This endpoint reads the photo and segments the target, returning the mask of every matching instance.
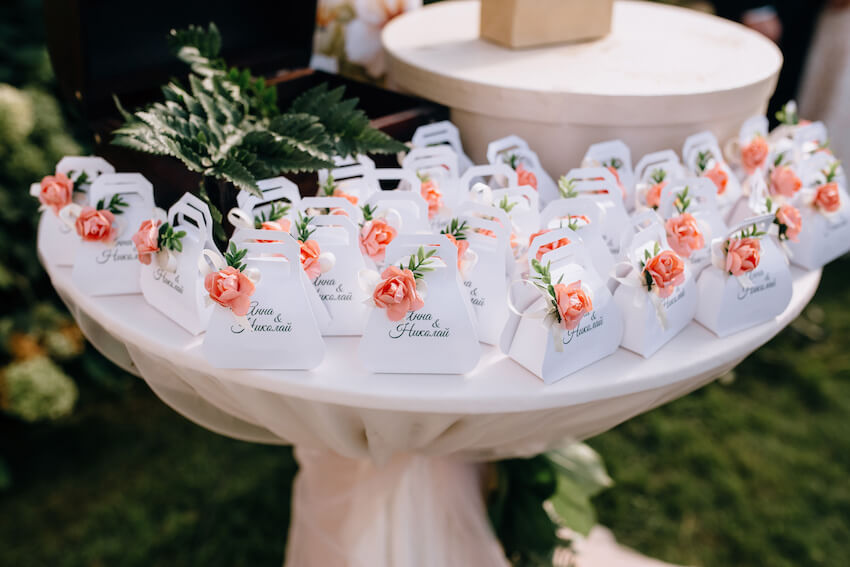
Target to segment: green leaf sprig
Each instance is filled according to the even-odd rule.
[[[825,184],[833,182],[837,176],[838,170],[839,165],[840,167],[840,160],[834,160],[827,169],[822,170],[821,173],[824,177],[823,185]]]
[[[623,161],[620,159],[613,156],[610,160],[601,162],[603,167],[610,167],[616,170],[620,170],[623,166]]]
[[[361,209],[363,216],[364,222],[372,221],[377,210],[377,206],[375,205],[366,204],[361,207]]]
[[[175,232],[173,227],[167,222],[161,225],[158,232],[158,243],[160,250],[171,250],[177,252],[182,252],[183,248],[182,243],[182,238],[187,235],[185,231],[179,231]]]
[[[498,207],[502,209],[507,213],[510,213],[511,211],[517,204],[516,202],[512,203],[509,202],[507,195],[505,195],[498,204]]]
[[[562,283],[563,275],[554,283],[552,282],[551,269],[550,271],[551,262],[547,262],[545,266],[536,259],[531,259],[531,265],[534,272],[531,279],[532,283],[547,294],[550,302],[550,312],[553,310],[559,324],[561,321],[561,317],[554,285]]]
[[[562,198],[573,198],[578,196],[578,193],[575,188],[577,183],[577,180],[573,178],[568,179],[564,174],[558,179],[558,189],[560,194]]]
[[[647,287],[647,291],[651,291],[654,284],[654,281],[651,275],[646,269],[646,263],[656,256],[661,253],[661,250],[659,242],[655,242],[651,254],[648,248],[644,250],[644,257],[640,260],[641,273],[644,279],[644,282]]]
[[[799,116],[797,111],[793,108],[790,103],[787,103],[779,110],[775,114],[776,119],[781,123],[785,125],[791,125],[791,126],[799,124]]]
[[[780,152],[774,159],[773,164],[774,168],[779,166],[783,164],[783,160],[784,161],[786,156],[786,152]]]
[[[697,155],[697,159],[696,164],[697,168],[700,173],[704,172],[707,170],[710,163],[714,158],[713,152],[710,150],[706,150],[704,151],[699,151]]]
[[[466,233],[468,228],[468,224],[466,220],[460,222],[458,218],[453,218],[447,226],[440,231],[441,234],[448,234],[455,238],[455,240],[465,240],[467,237]]]
[[[684,190],[681,192],[676,194],[676,198],[674,204],[679,214],[685,213],[688,208],[691,204],[691,200],[689,196],[689,186],[685,186]]]
[[[119,194],[113,194],[108,203],[105,202],[105,199],[99,199],[95,208],[98,210],[107,210],[116,215],[124,214],[122,209],[129,206],[127,202],[123,200],[122,196]]]
[[[85,190],[82,186],[89,183],[89,179],[88,174],[83,170],[77,178],[73,180],[73,192],[78,192],[85,193]],[[73,179],[74,174],[76,173],[75,170],[70,170],[67,174],[69,178]]]
[[[240,271],[244,271],[247,265],[242,261],[247,254],[247,249],[238,249],[235,244],[231,241],[228,251],[225,252],[225,258],[227,265],[235,268]]]
[[[310,228],[314,217],[304,215],[299,213],[298,221],[295,224],[296,234],[296,238],[304,244],[316,230],[316,227]]]
[[[657,184],[663,183],[666,178],[667,172],[659,167],[651,172],[651,178],[654,183]]]
[[[287,214],[291,207],[287,202],[286,204],[279,202],[272,202],[268,212],[261,211],[259,215],[255,215],[254,220],[254,225],[255,229],[261,229],[264,222],[271,222],[279,220]]]
[[[503,158],[504,163],[505,163],[511,167],[511,169],[516,170],[519,164],[519,156],[516,154],[509,154]]]
[[[436,249],[425,251],[423,246],[420,246],[415,254],[411,255],[407,264],[401,263],[398,265],[402,270],[407,269],[412,272],[416,280],[423,279],[425,273],[430,272],[434,270],[432,257],[436,254]]]
[[[328,175],[326,180],[320,187],[320,193],[325,196],[333,196],[336,189],[336,186],[334,178],[332,175]]]

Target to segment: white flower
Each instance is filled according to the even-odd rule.
[[[393,18],[405,12],[421,7],[423,0],[354,0],[354,5],[356,16],[346,27],[345,42],[345,48],[347,57],[351,62],[362,65],[371,76],[378,77],[384,75],[385,67],[380,35],[383,26]]]

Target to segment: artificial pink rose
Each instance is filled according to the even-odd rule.
[[[250,296],[255,292],[255,285],[244,273],[231,266],[206,275],[204,284],[210,298],[217,303],[232,310],[235,315],[240,316],[246,315],[250,308]]]
[[[739,276],[751,271],[759,265],[761,248],[759,238],[747,237],[747,238],[731,239],[728,243],[726,258],[726,271],[732,275]]]
[[[42,179],[40,192],[38,198],[41,204],[52,209],[57,214],[64,207],[72,202],[74,186],[72,180],[62,173],[58,173],[53,176],[48,175]]]
[[[151,262],[153,254],[159,251],[159,229],[162,221],[150,219],[142,222],[139,229],[131,238],[136,246],[139,260],[142,264],[149,265]]]
[[[494,231],[487,229],[480,228],[476,228],[475,231],[476,232],[484,236],[490,237],[492,238],[496,238],[496,235]]]
[[[555,294],[562,325],[565,330],[572,330],[576,328],[585,314],[589,313],[593,310],[592,301],[585,291],[582,289],[580,280],[567,285],[561,283],[554,286]]]
[[[524,164],[520,164],[516,166],[516,171],[518,178],[518,186],[526,185],[531,187],[537,191],[538,185],[537,178],[533,172],[525,168]]]
[[[728,174],[724,168],[719,164],[717,164],[711,169],[705,172],[702,176],[712,181],[716,187],[717,193],[719,195],[723,194],[727,188],[728,180]]]
[[[838,211],[841,205],[839,189],[837,182],[829,182],[817,188],[814,200],[814,205],[818,208],[825,212],[830,213]]]
[[[286,232],[287,234],[291,227],[291,221],[283,218],[275,221],[263,221],[260,226],[261,230]],[[257,239],[257,242],[262,243],[278,242],[280,240],[271,240]]]
[[[661,194],[664,188],[668,184],[665,180],[650,187],[646,194],[646,205],[656,210],[660,206],[661,198]]]
[[[780,226],[784,226],[784,236],[797,243],[802,226],[802,219],[800,213],[796,207],[787,204],[780,206],[776,213],[776,219]]]
[[[663,250],[657,255],[647,261],[642,270],[650,276],[659,296],[663,298],[669,297],[673,292],[675,288],[683,283],[685,278],[684,269],[685,268],[683,260],[673,252],[669,250]]]
[[[626,200],[627,196],[625,188],[622,183],[617,168],[611,166],[607,166],[607,168],[612,174],[616,182],[619,189],[620,189],[623,200]]]
[[[575,223],[577,228],[581,228],[587,226],[591,223],[590,219],[584,215],[570,215],[564,218],[570,223]]]
[[[450,234],[445,234],[452,242],[457,248],[458,252],[458,257],[457,261],[458,269],[462,268],[461,267],[463,257],[469,248],[469,241],[465,239],[458,240],[454,236]]]
[[[300,246],[300,259],[302,267],[310,280],[315,280],[321,273],[321,267],[319,259],[321,252],[319,245],[315,240],[309,239],[306,242],[298,241]]]
[[[350,216],[348,212],[344,209],[340,208],[333,208],[335,209],[331,209],[330,213],[331,215],[346,216],[346,217]]]
[[[548,252],[570,244],[570,240],[567,238],[562,238],[558,240],[541,246],[536,253],[536,258],[538,261],[542,258],[544,254]],[[529,247],[536,237],[547,233],[551,231],[551,229],[543,229],[531,235],[529,239]]]
[[[408,269],[402,269],[394,265],[386,268],[381,275],[382,280],[376,287],[373,293],[374,304],[379,308],[386,309],[388,318],[392,321],[399,321],[404,318],[409,311],[415,311],[420,309],[424,306],[424,302],[417,292],[415,278],[413,272]]]
[[[702,249],[705,244],[704,236],[699,228],[697,220],[689,213],[684,213],[666,221],[665,225],[668,242],[677,255],[683,258],[688,258],[692,252]]]
[[[430,179],[421,183],[421,194],[428,206],[428,213],[429,219],[434,217],[439,211],[443,207],[442,194],[439,190],[437,185],[434,181]]]
[[[338,188],[336,188],[333,193],[333,197],[339,197],[347,199],[351,204],[356,206],[358,203],[358,197],[347,193]]]
[[[767,159],[769,151],[769,147],[767,142],[762,136],[756,136],[746,145],[741,148],[741,158],[742,164],[747,173],[751,174],[762,167],[765,163]]]
[[[798,192],[802,186],[802,182],[795,172],[790,167],[783,165],[778,165],[770,172],[770,193],[773,195],[778,195],[789,198],[794,196]]]
[[[117,229],[113,228],[114,218],[113,213],[107,210],[98,210],[92,207],[84,207],[81,212],[75,223],[76,230],[78,234],[84,241],[99,242],[109,242],[113,240],[117,234]]]
[[[382,262],[384,259],[386,246],[394,239],[397,233],[396,229],[391,226],[382,219],[373,219],[364,223],[360,232],[360,245],[361,251],[375,262]]]

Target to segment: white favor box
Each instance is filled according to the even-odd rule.
[[[620,312],[604,282],[596,273],[584,248],[574,233],[568,229],[557,229],[536,238],[529,254],[532,258],[538,247],[565,237],[572,238],[570,244],[546,253],[541,260],[542,265],[549,264],[554,283],[563,275],[563,283],[568,285],[580,280],[583,288],[590,293],[593,311],[584,315],[578,327],[572,330],[563,330],[560,340],[560,352],[555,344],[556,338],[551,327],[542,318],[529,315],[551,306],[551,302],[535,291],[525,291],[513,296],[516,307],[524,316],[511,313],[502,336],[501,347],[506,354],[548,384],[554,383],[587,366],[615,352],[619,346],[623,331],[623,322]]]
[[[368,319],[359,348],[361,362],[370,372],[413,374],[462,374],[472,370],[479,361],[481,350],[475,330],[474,315],[457,270],[457,247],[444,235],[398,235],[387,248],[388,265],[394,265],[416,253],[420,246],[437,252],[431,259],[439,262],[439,266],[424,275],[427,288],[424,308],[410,312],[400,321],[390,321],[384,309],[374,308]]]
[[[684,329],[693,318],[697,307],[696,287],[689,267],[685,264],[685,281],[675,288],[671,296],[662,299],[657,297],[656,290],[648,291],[643,282],[643,278],[638,260],[644,257],[644,251],[648,249],[652,256],[655,243],[659,244],[661,251],[669,249],[663,228],[658,224],[652,224],[636,233],[627,248],[631,273],[621,274],[620,281],[627,280],[629,285],[621,283],[614,293],[614,299],[623,315],[624,327],[622,346],[646,358],[652,355]],[[654,301],[659,301],[666,320],[666,325],[661,325]]]
[[[113,173],[104,174],[97,178],[89,189],[89,202],[93,207],[102,199],[108,203],[113,195],[120,195],[128,206],[122,209],[122,214],[116,215],[114,222],[118,232],[111,245],[100,242],[81,241],[77,249],[71,278],[80,289],[92,296],[141,293],[140,280],[141,264],[138,259],[137,249],[131,238],[139,228],[142,222],[149,219],[154,211],[153,188],[150,182],[139,173]]]
[[[263,243],[246,241],[265,237],[263,231],[241,230],[238,236],[237,247],[249,251],[244,260],[248,270],[258,270],[259,276],[247,316],[251,329],[246,329],[238,322],[229,308],[215,304],[202,347],[204,354],[211,365],[217,368],[240,369],[311,369],[319,365],[323,358],[325,346],[305,286],[309,286],[300,264],[300,249],[298,243],[288,235],[280,233],[277,241]]]
[[[786,260],[772,238],[765,236],[760,239],[761,249],[760,260],[756,269],[748,273],[749,287],[745,287],[738,278],[713,265],[704,270],[697,281],[699,304],[694,318],[721,338],[770,320],[782,313],[790,301],[792,293],[791,274]],[[719,245],[729,237],[755,224],[760,231],[766,231],[772,220],[773,214],[750,218],[739,224],[717,241]]]
[[[193,335],[197,335],[206,330],[213,308],[207,301],[207,293],[204,286],[204,277],[199,268],[205,249],[217,252],[212,235],[212,221],[208,207],[204,202],[189,193],[185,193],[169,210],[167,219],[175,232],[184,231],[185,235],[181,240],[182,252],[172,252],[176,262],[173,271],[159,264],[158,256],[168,253],[164,251],[154,256],[150,264],[141,266],[140,285],[144,297],[147,302]]]
[[[64,266],[72,266],[80,240],[74,229],[61,220],[52,210],[44,210],[40,216],[38,234],[38,249],[44,261],[51,265]],[[102,174],[115,172],[114,167],[102,158],[95,156],[65,156],[57,164],[55,172],[64,174],[75,181],[85,172],[88,180],[86,187],[90,187],[91,183]],[[88,202],[88,194],[74,193],[74,202],[84,207]],[[37,198],[40,193],[41,187],[40,182],[31,184],[30,191],[31,195]]]

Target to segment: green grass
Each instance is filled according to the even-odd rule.
[[[590,442],[604,456],[617,485],[596,499],[600,520],[612,528],[622,542],[669,561],[712,567],[843,565],[850,556],[850,334],[850,261],[844,260],[829,267],[815,301],[802,318],[737,368],[731,384],[714,384],[630,422]],[[0,453],[6,458],[14,478],[13,488],[0,496],[0,566],[206,566],[280,566],[286,534],[293,463],[288,449],[253,445],[223,438],[193,425],[160,403],[138,380],[125,391],[108,392],[84,385],[78,413],[60,424],[27,426],[7,420],[0,424]]]

